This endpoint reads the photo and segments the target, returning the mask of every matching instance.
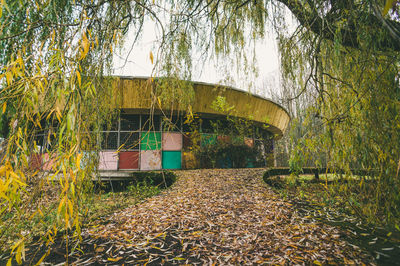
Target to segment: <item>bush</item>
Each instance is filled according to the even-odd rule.
[[[250,147],[244,144],[235,144],[229,143],[229,144],[222,142],[217,142],[216,144],[204,146],[198,153],[198,157],[200,158],[202,168],[235,168],[258,167],[263,166],[264,162],[262,158],[260,158],[258,150],[254,147]]]

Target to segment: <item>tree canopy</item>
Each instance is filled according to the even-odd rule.
[[[33,0],[9,1],[5,0],[0,2],[0,95],[2,110],[1,124],[3,136],[7,137],[7,145],[3,152],[0,185],[0,197],[1,215],[23,208],[30,191],[41,188],[46,181],[35,173],[27,172],[30,154],[36,151],[31,131],[47,129],[58,168],[62,175],[57,218],[67,231],[73,228],[79,233],[82,194],[85,181],[95,168],[79,168],[89,132],[98,130],[109,121],[114,109],[112,102],[103,100],[113,96],[112,82],[105,78],[111,73],[113,51],[122,46],[128,33],[134,35],[134,41],[139,42],[146,19],[154,20],[159,30],[158,57],[153,58],[157,75],[179,79],[190,79],[193,64],[192,53],[199,52],[206,56],[211,54],[223,59],[225,55],[236,55],[234,59],[251,69],[254,58],[249,58],[247,47],[263,37],[269,29],[274,30],[279,38],[283,78],[290,87],[291,96],[286,95],[286,100],[296,99],[306,92],[312,92],[313,100],[309,105],[306,122],[319,121],[324,126],[317,132],[303,134],[297,150],[306,156],[307,151],[324,148],[329,166],[345,169],[360,167],[373,171],[371,175],[380,180],[370,212],[384,214],[386,222],[400,215],[399,171],[400,165],[400,97],[399,74],[400,30],[400,2],[393,0],[263,0],[201,0],[179,1],[137,0],[133,1],[111,0]],[[289,34],[288,11],[296,20],[296,29]],[[177,84],[179,97],[184,97],[186,88],[190,93],[190,86]],[[16,254],[21,254],[24,241],[19,241],[12,247]],[[13,222],[24,220],[24,215],[18,211]],[[50,237],[56,233],[55,227],[45,234]],[[33,214],[38,215],[42,212],[39,204]],[[27,237],[20,233],[21,240]]]

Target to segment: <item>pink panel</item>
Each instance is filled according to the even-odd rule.
[[[53,170],[53,169],[55,162],[55,154],[52,154],[51,158],[50,158],[48,153],[44,153],[42,159],[43,157],[43,165],[42,169],[45,171],[49,171]]]
[[[168,151],[175,151],[182,150],[182,135],[183,134],[179,133],[166,132],[162,134],[162,149]]]
[[[99,166],[99,170],[118,170],[118,155],[116,152],[110,151],[102,151],[101,153],[100,151]]]
[[[157,170],[161,169],[161,151],[159,150],[143,150],[142,152],[141,150],[140,166],[140,170]]]

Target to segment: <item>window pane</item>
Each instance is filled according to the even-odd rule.
[[[114,150],[118,149],[118,145],[117,141],[118,137],[118,133],[116,132],[104,132],[102,135],[102,146],[101,144],[102,149],[110,149]]]
[[[120,145],[122,149],[127,150],[138,150],[139,148],[139,133],[137,132],[121,132],[120,135]]]
[[[114,119],[109,123],[103,124],[102,127],[103,131],[117,131],[118,129],[118,119]]]
[[[173,117],[163,117],[162,120],[162,125],[163,131],[176,131],[174,132],[180,131],[181,127],[181,117],[175,116],[171,116]]]
[[[160,131],[160,129],[161,117],[158,115],[152,115],[154,116],[146,115],[142,115],[142,131]]]
[[[135,131],[139,130],[140,126],[140,115],[133,115],[121,114],[121,130],[124,131]]]
[[[201,132],[206,133],[214,133],[216,130],[216,122],[211,119],[210,119],[204,118],[206,119],[202,119],[201,126]]]

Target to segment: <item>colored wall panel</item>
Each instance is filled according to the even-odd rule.
[[[42,154],[32,154],[30,157],[30,169],[33,170],[39,170],[42,166]]]
[[[227,157],[225,158],[220,158],[217,162],[217,167],[222,168],[232,168],[233,166],[231,158]]]
[[[181,151],[163,151],[162,154],[162,168],[165,169],[181,169],[182,167],[181,161],[182,161],[181,155]]]
[[[246,168],[254,168],[254,164],[253,161],[248,158],[247,159],[247,163]]]
[[[118,155],[116,152],[110,151],[101,151],[99,155],[100,155],[99,162],[99,170],[118,170]]]
[[[125,152],[120,152],[119,155],[119,169],[138,169],[139,167],[139,152],[137,151],[129,151]]]
[[[212,145],[216,144],[217,138],[217,136],[213,134],[201,134],[201,146],[205,146]]]
[[[45,171],[49,171],[54,170],[55,160],[55,154],[52,154],[51,159],[48,153],[44,153],[42,158],[43,160],[43,165],[42,169]]]
[[[161,148],[161,133],[159,132],[149,131],[151,132],[142,132],[140,146],[141,150],[160,150]]]
[[[157,170],[161,169],[162,164],[161,159],[161,151],[157,150],[142,150],[140,154],[140,170]]]
[[[182,134],[178,133],[176,133],[166,132],[162,134],[162,149],[166,151],[178,151],[182,150]]]
[[[194,153],[195,152],[183,152],[182,161],[182,168],[185,169],[192,169],[199,168],[199,161],[196,157]]]

